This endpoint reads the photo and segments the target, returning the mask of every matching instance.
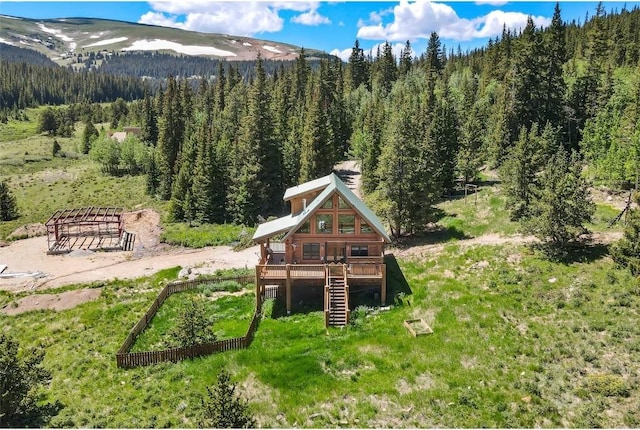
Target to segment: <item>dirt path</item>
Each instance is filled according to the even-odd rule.
[[[188,267],[197,267],[201,274],[213,273],[218,269],[249,267],[256,265],[258,248],[254,247],[235,253],[230,247],[224,246],[196,249],[165,247],[158,255],[143,255],[138,257],[134,255],[135,251],[127,252],[102,252],[76,251],[62,255],[46,255],[46,237],[36,237],[11,243],[8,247],[0,248],[0,262],[8,266],[4,273],[29,272],[42,272],[44,277],[21,277],[0,279],[0,289],[15,292],[50,288],[73,284],[89,283],[117,279],[131,279],[151,275],[163,269],[177,266]]]
[[[450,244],[458,246],[462,248],[468,248],[473,246],[488,245],[500,245],[509,244],[518,245],[539,242],[535,236],[527,236],[519,234],[507,236],[492,233],[481,236],[468,239],[463,239],[451,242],[411,246],[404,248],[390,248],[388,252],[400,257],[426,257],[430,255],[436,255],[444,251],[445,246]],[[591,235],[591,243],[609,244],[619,240],[622,236],[622,232],[596,232]]]

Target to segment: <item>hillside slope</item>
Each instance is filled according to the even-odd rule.
[[[60,64],[68,64],[80,54],[99,51],[118,52],[155,51],[175,54],[223,58],[229,61],[254,60],[259,52],[263,59],[284,60],[294,60],[300,52],[301,48],[294,45],[252,38],[227,35],[192,32],[179,29],[101,19],[77,18],[34,20],[0,15],[0,42],[14,46],[31,48],[46,55]],[[308,55],[327,56],[321,52],[304,48]]]

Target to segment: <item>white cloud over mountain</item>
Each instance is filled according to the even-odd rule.
[[[526,24],[528,15],[518,12],[506,12],[495,10],[483,16],[471,19],[460,18],[451,6],[426,0],[419,0],[412,2],[402,0],[392,9],[393,21],[384,25],[378,17],[370,14],[371,20],[367,23],[361,21],[357,34],[357,38],[375,40],[401,41],[421,39],[428,39],[431,32],[436,31],[441,38],[463,41],[467,41],[477,38],[493,37],[502,33],[503,25],[514,30],[522,29]],[[539,16],[533,18],[535,24],[539,26],[547,26],[552,22],[550,18]]]
[[[277,32],[283,29],[284,20],[280,15],[280,11],[285,10],[300,12],[300,14],[291,18],[292,22],[304,25],[314,26],[322,24],[331,24],[330,19],[318,13],[319,2],[285,1],[261,2],[246,2],[186,0],[172,2],[164,1],[153,1],[149,3],[153,11],[147,13],[140,17],[139,23],[172,27],[194,31],[231,34],[242,36],[249,36],[267,32]]]

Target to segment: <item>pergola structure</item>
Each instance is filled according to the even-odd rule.
[[[124,227],[123,209],[110,207],[86,207],[73,209],[62,209],[55,212],[45,224],[47,230],[48,254],[57,254],[68,253],[75,249],[111,251],[132,249],[135,235],[125,232]]]

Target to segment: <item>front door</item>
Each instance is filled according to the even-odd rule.
[[[328,243],[325,247],[326,252],[326,256],[325,261],[328,262],[345,262],[345,248],[344,243]]]

